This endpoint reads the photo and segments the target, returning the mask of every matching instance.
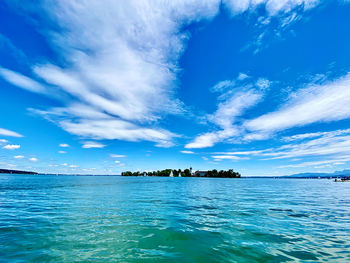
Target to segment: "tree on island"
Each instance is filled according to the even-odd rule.
[[[190,177],[191,175],[191,174],[189,169],[185,169],[183,175],[185,177]]]

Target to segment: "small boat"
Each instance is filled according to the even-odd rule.
[[[336,182],[350,182],[350,177],[346,177],[342,178],[337,178],[333,181]]]
[[[169,176],[170,177],[174,177],[173,172],[172,170]]]

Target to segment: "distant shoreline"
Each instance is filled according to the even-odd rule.
[[[166,170],[150,172],[145,175],[146,172],[141,173],[139,172],[124,172],[121,174],[70,174],[40,173],[31,171],[27,171],[8,169],[0,169],[0,174],[24,175],[63,176],[90,176],[129,177],[181,177],[204,178],[231,178],[254,179],[327,179],[346,178],[350,178],[346,170],[341,172],[318,174],[308,174],[306,173],[302,174],[298,174],[283,176],[242,176],[238,173],[231,170],[225,171],[221,170],[221,176],[218,174],[210,174],[211,172],[217,170],[207,171],[197,171],[191,174],[190,170],[186,169],[184,171],[167,169]],[[173,176],[170,176],[171,171],[173,171]],[[209,176],[204,173],[208,173],[209,171]],[[178,176],[180,171],[182,174]],[[125,175],[125,173],[129,173],[129,175]]]
[[[16,170],[4,169],[0,169],[0,174],[32,174],[34,175],[39,174],[37,172],[27,171]]]
[[[53,174],[37,173],[33,172],[23,173],[8,173],[0,172],[0,176],[1,174],[20,175],[27,175],[46,176],[50,176],[71,177],[120,177],[145,178],[151,177],[158,178],[173,178],[175,177],[163,176],[146,176],[146,177],[141,175],[139,176],[125,176],[113,174],[112,175],[84,174]],[[347,176],[325,177],[301,177],[279,176],[241,176],[240,179],[308,179],[312,180],[319,179],[331,179],[342,178],[346,178]],[[228,177],[203,177],[193,176],[189,176],[187,177],[182,177],[185,178],[230,178]],[[179,178],[183,178],[181,177],[176,177]]]

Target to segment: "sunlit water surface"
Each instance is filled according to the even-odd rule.
[[[350,183],[335,183],[330,180],[279,179],[230,179],[208,178],[173,178],[62,176],[0,175],[0,262],[192,262],[327,262],[350,262]]]

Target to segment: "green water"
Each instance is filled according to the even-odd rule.
[[[329,180],[275,179],[175,178],[58,176],[0,175],[0,262],[328,262],[350,262],[350,183],[335,183]]]

